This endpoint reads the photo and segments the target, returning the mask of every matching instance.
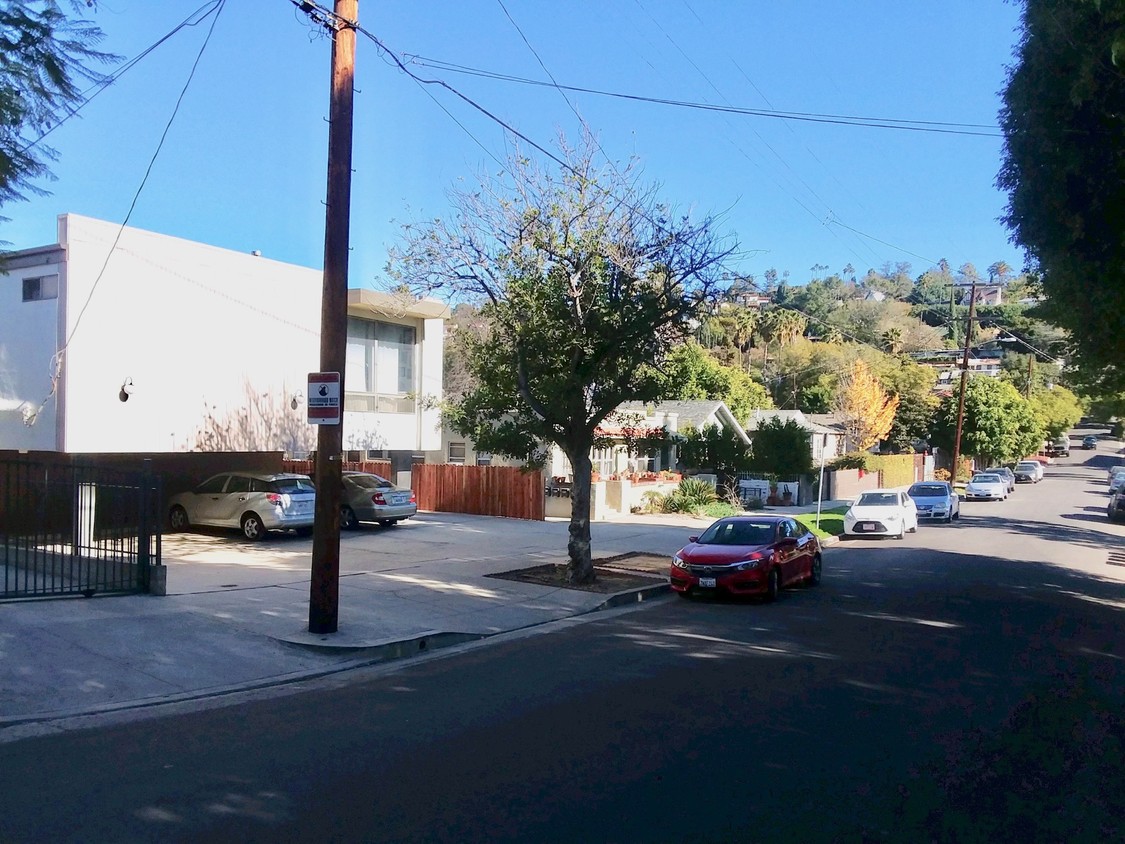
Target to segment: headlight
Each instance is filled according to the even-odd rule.
[[[852,511],[848,510],[845,514],[844,519],[845,523],[852,522],[856,521],[856,518]]]
[[[760,563],[760,560],[749,560],[741,563],[737,565],[737,570],[741,571],[753,569],[758,567]]]
[[[677,554],[672,557],[672,565],[675,567],[686,570],[690,568],[690,565],[681,557]]]

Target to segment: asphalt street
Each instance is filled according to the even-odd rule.
[[[1007,502],[965,504],[960,523],[924,527],[904,540],[849,542],[827,550],[822,586],[786,592],[778,603],[675,599],[554,624],[424,658],[245,697],[231,705],[152,717],[0,745],[0,841],[196,841],[620,841],[1107,841],[1124,839],[1125,637],[1125,526],[1105,522],[1104,455],[1076,452],[1037,486],[1021,486]]]

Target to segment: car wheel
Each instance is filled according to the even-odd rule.
[[[813,559],[807,584],[811,587],[817,586],[821,582],[822,574],[822,558],[820,554],[816,554]]]
[[[769,603],[777,600],[780,592],[780,578],[778,569],[772,568],[768,574],[766,599]]]
[[[190,522],[186,510],[181,506],[177,505],[172,508],[169,515],[169,520],[172,531],[183,531],[190,527]]]
[[[353,530],[358,527],[359,521],[353,509],[344,504],[341,508],[340,524],[342,529],[347,530]]]
[[[953,523],[952,522],[955,517],[956,516],[952,513],[951,513],[943,520],[945,524],[948,524]]]
[[[255,513],[251,512],[244,515],[241,520],[241,529],[245,538],[251,541],[259,541],[264,538],[266,532],[259,516]]]
[[[682,599],[690,600],[692,596],[691,597],[690,589],[685,589],[684,591],[672,590]]]
[[[900,540],[904,540],[906,531],[905,521],[900,528],[899,533],[895,537],[895,539]]]

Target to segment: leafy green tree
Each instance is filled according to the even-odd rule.
[[[741,471],[750,471],[752,464],[750,446],[733,431],[714,425],[705,425],[701,431],[689,425],[679,432],[677,454],[680,465],[686,469],[694,471],[714,471],[719,477],[720,483],[728,489],[733,488],[735,479]]]
[[[1040,389],[1033,392],[1030,399],[1031,409],[1049,439],[1065,433],[1075,426],[1084,415],[1084,408],[1081,402],[1073,392],[1061,386],[1055,386],[1050,389]]]
[[[744,423],[754,409],[772,407],[772,401],[764,386],[743,370],[724,365],[695,342],[688,342],[674,348],[669,353],[663,367],[662,398],[680,400],[711,399],[722,400],[730,409],[736,418]]]
[[[986,465],[1012,462],[1036,451],[1044,438],[1045,432],[1030,405],[1008,382],[979,375],[970,379],[966,387],[964,420],[960,453],[974,456]],[[935,414],[930,442],[952,453],[957,421],[958,393],[954,392],[942,400]]]
[[[1125,212],[1125,72],[1125,3],[1093,0],[1024,0],[1020,40],[1008,78],[1000,117],[1006,145],[997,184],[1010,195],[1004,220],[1040,275],[1052,322],[1070,330],[1078,353],[1125,385],[1125,368],[1119,364],[1125,356],[1125,237],[1121,236]]]
[[[792,419],[782,419],[776,417],[763,421],[752,434],[752,471],[784,478],[790,478],[811,472],[813,465],[809,432]]]
[[[54,0],[4,0],[0,5],[0,205],[44,192],[35,181],[50,176],[47,162],[57,159],[56,151],[42,143],[36,144],[38,137],[82,104],[81,84],[105,81],[103,77],[91,69],[92,65],[115,61],[117,57],[97,51],[95,47],[104,38],[101,30],[89,21],[67,15]],[[76,15],[84,3],[72,2]]]
[[[697,222],[675,215],[655,198],[655,188],[642,186],[634,169],[602,166],[595,158],[596,143],[588,137],[580,148],[561,145],[565,166],[554,169],[515,153],[504,176],[482,177],[480,188],[451,190],[454,215],[404,227],[402,245],[392,251],[388,271],[393,281],[408,284],[415,292],[440,291],[453,298],[483,301],[490,331],[468,345],[470,369],[479,386],[451,407],[448,418],[458,432],[473,438],[480,449],[526,459],[540,454],[541,443],[555,443],[569,459],[574,473],[567,578],[576,583],[594,579],[590,539],[591,451],[601,422],[623,402],[658,400],[662,382],[659,372],[669,352],[688,338],[692,324],[717,297],[721,264],[730,251],[715,239],[710,218]]]

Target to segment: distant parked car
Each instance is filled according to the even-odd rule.
[[[362,522],[375,522],[383,526],[392,526],[396,523],[417,514],[417,498],[412,490],[397,487],[388,480],[375,474],[353,471],[344,471],[342,475],[343,481],[343,494],[341,502],[341,529],[355,529]]]
[[[314,523],[315,489],[309,476],[297,474],[267,474],[233,472],[214,475],[191,491],[172,496],[169,502],[169,523],[173,531],[181,531],[193,526],[239,528],[245,538],[254,541],[262,539],[269,530],[311,530]]]
[[[1125,471],[1125,465],[1116,465],[1109,468],[1107,474],[1107,483],[1111,483],[1113,479],[1114,475]]]
[[[993,473],[981,473],[973,476],[966,486],[965,491],[965,499],[970,500],[1005,500],[1008,495],[1008,488],[1006,480],[1000,475]]]
[[[918,520],[936,520],[948,523],[960,517],[960,498],[949,483],[944,481],[930,481],[913,484],[908,490],[909,497],[915,502]]]
[[[736,595],[763,595],[769,600],[775,600],[781,588],[801,582],[814,586],[820,582],[822,566],[821,546],[815,535],[799,522],[788,517],[764,516],[734,516],[716,521],[699,536],[689,537],[689,544],[673,555],[670,573],[670,588],[682,597],[720,592]]]
[[[1022,482],[1037,483],[1043,478],[1044,474],[1043,464],[1035,460],[1025,460],[1017,463],[1014,470],[1015,478],[1017,483]]]
[[[901,540],[907,532],[916,532],[918,525],[918,515],[916,503],[906,492],[886,489],[877,489],[863,492],[844,515],[844,532],[841,537],[845,539],[860,536],[893,536]]]
[[[990,467],[984,470],[985,473],[998,474],[1004,478],[1007,484],[1009,493],[1015,491],[1016,477],[1012,469],[1005,466],[999,467]]]
[[[1098,448],[1098,438],[1094,436],[1085,436],[1082,441],[1082,448],[1086,450],[1093,450]]]

